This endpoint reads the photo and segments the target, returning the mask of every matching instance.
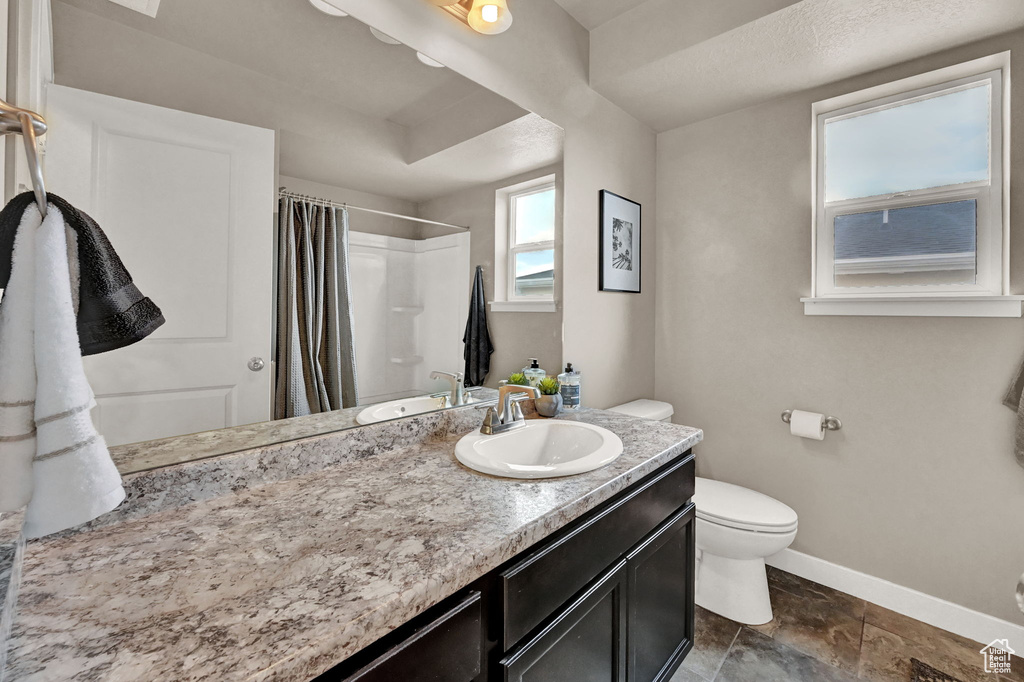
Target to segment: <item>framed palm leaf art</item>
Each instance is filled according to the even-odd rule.
[[[641,293],[641,251],[640,247],[641,233],[641,205],[607,190],[600,190],[600,225],[599,290],[632,293]]]

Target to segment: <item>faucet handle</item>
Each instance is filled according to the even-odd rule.
[[[481,427],[480,432],[486,435],[491,435],[494,431],[494,427],[500,425],[500,420],[493,406],[488,406],[487,411],[484,417],[483,423]]]

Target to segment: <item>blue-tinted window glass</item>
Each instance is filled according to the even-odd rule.
[[[880,195],[985,180],[989,180],[989,152],[991,84],[986,82],[971,88],[881,110],[828,122],[825,126],[825,202]]]
[[[535,296],[552,297],[554,292],[554,251],[550,249],[515,254],[515,296]]]
[[[555,211],[555,190],[551,189],[526,195],[515,198],[515,245],[538,242],[554,240]]]

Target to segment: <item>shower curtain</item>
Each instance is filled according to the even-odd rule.
[[[278,241],[278,309],[276,369],[275,419],[319,413],[357,405],[353,322],[349,276],[348,211],[283,196],[279,202]]]

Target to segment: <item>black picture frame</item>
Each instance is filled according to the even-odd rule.
[[[642,223],[641,219],[642,205],[608,190],[599,190],[599,291],[626,293],[641,293],[641,243]],[[619,245],[624,243],[621,234],[625,226],[629,226],[629,238],[624,249]]]

